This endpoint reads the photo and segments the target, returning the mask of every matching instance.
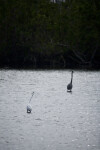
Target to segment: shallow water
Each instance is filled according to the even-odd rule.
[[[73,87],[72,93],[68,93],[66,87],[70,80],[70,70],[61,71],[43,71],[9,70],[0,70],[0,150],[54,150],[100,150],[100,71],[74,71]],[[31,97],[31,93],[34,91],[35,93],[31,101],[32,111],[31,115],[26,113],[26,107]]]

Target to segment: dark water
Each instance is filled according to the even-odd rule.
[[[0,150],[62,150],[100,150],[100,72],[84,71],[74,71],[73,89],[72,93],[66,92],[66,87],[70,80],[70,70],[64,71],[28,71],[6,70],[0,70]],[[36,92],[35,93],[31,101],[32,111],[31,115],[26,113],[26,107],[33,91]]]

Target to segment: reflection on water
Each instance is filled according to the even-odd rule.
[[[1,70],[0,73],[0,150],[53,150],[100,150],[100,97],[100,72],[76,71],[74,73],[73,88],[72,93],[68,93],[66,87],[70,80],[70,70],[64,71],[28,71],[6,70]],[[31,101],[32,109],[32,113],[27,115],[26,108],[33,90],[35,93]]]

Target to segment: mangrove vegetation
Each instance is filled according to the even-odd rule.
[[[64,3],[53,3],[48,0],[0,0],[0,67],[23,68],[62,68],[60,69],[67,68],[100,68],[100,9],[100,0],[68,0]]]

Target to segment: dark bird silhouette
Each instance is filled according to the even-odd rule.
[[[73,85],[72,86],[73,76],[73,70],[71,73],[71,81],[67,86],[67,91],[70,92],[71,92]]]

